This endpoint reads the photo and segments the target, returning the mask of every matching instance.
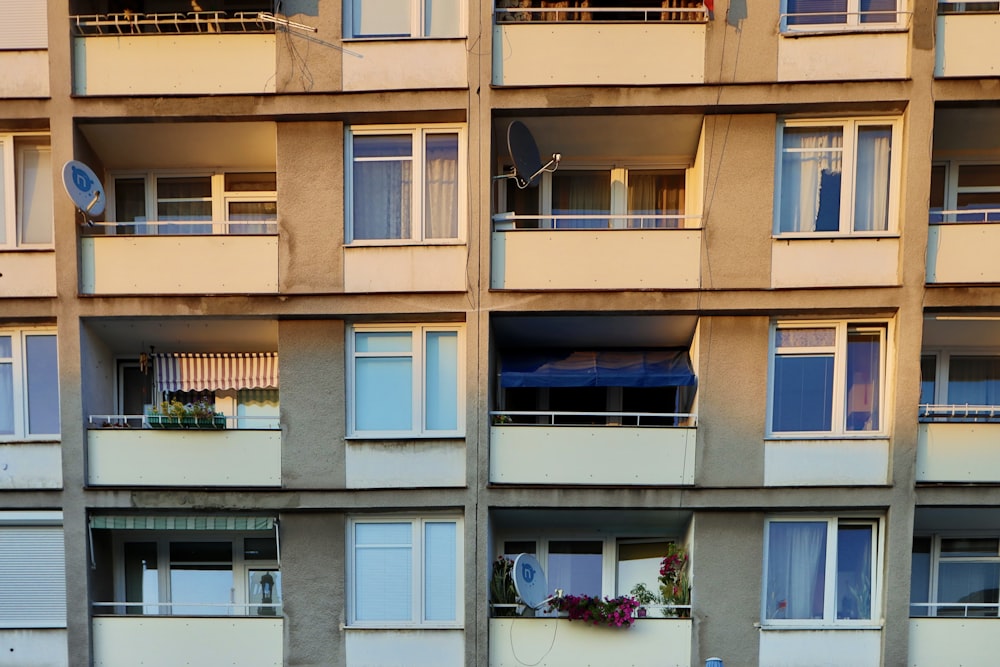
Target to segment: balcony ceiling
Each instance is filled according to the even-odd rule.
[[[107,170],[140,169],[233,169],[274,171],[276,163],[276,125],[269,122],[222,122],[218,123],[129,123],[81,124],[81,131]]]
[[[498,344],[503,347],[573,348],[577,349],[600,348],[635,348],[688,347],[691,343],[697,321],[697,316],[638,315],[598,316],[568,315],[564,316],[533,316],[525,315],[509,316],[497,315],[492,322]]]
[[[606,534],[637,537],[652,536],[677,536],[685,533],[692,516],[691,511],[671,510],[605,509],[496,509],[491,511],[491,523],[496,530],[506,533],[527,533],[544,532],[548,534],[560,532],[583,535]]]
[[[1000,108],[988,107],[984,108],[954,108],[938,109],[935,113],[933,140],[934,159],[997,159],[997,153],[1000,149],[1000,135],[994,130],[1000,123]]]
[[[1000,507],[984,507],[978,508],[966,507],[938,508],[918,507],[915,511],[914,527],[915,531],[947,531],[951,532],[974,531],[996,531],[1000,526]]]
[[[252,352],[277,351],[278,329],[276,320],[252,319],[216,319],[171,317],[167,318],[100,318],[87,320],[84,329],[106,346],[116,355],[137,355],[141,352],[148,352],[152,345],[159,352]]]
[[[923,345],[924,349],[961,347],[972,348],[987,348],[1000,347],[1000,312],[994,316],[988,315],[940,315],[924,318]]]

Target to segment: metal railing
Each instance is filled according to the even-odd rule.
[[[202,11],[182,13],[152,13],[148,14],[131,12],[106,14],[78,15],[70,17],[73,33],[77,36],[102,36],[147,35],[170,33],[273,33],[275,24],[260,17],[262,12],[237,12],[230,16],[224,11]]]
[[[942,602],[934,603],[910,603],[910,618],[974,618],[981,617],[996,618],[1000,609],[1000,603]],[[913,613],[917,610],[926,610],[925,614]]]
[[[280,603],[239,603],[205,603],[185,602],[181,603],[159,602],[93,602],[94,614],[145,616],[150,616],[220,617],[273,617],[282,615]],[[183,613],[173,613],[173,607],[183,608]],[[204,613],[197,612],[203,609]]]
[[[929,213],[929,224],[933,225],[950,224],[965,224],[1000,223],[1000,208],[981,208],[973,209],[969,208],[954,210],[931,209]]]
[[[102,222],[90,223],[82,227],[84,236],[174,236],[189,235],[209,236],[232,235],[278,235],[277,221],[210,221],[189,220],[185,221]]]
[[[154,426],[150,418],[160,417],[156,415],[120,415],[98,414],[89,416],[87,420],[87,429],[140,429],[173,430],[193,429],[208,430],[280,430],[279,417],[259,416],[240,416],[218,415],[213,419],[223,419],[224,426],[212,426],[205,423],[200,424],[194,421],[181,421],[200,419],[194,417],[176,418],[178,422]],[[214,418],[200,418],[207,421]]]
[[[600,426],[673,427],[697,427],[697,415],[689,413],[614,412],[533,411],[519,411],[498,410],[489,412],[493,426]]]
[[[624,229],[636,230],[649,229],[674,230],[692,230],[701,229],[701,216],[684,214],[567,214],[525,215],[505,212],[496,214],[492,217],[494,231],[540,231],[563,230]],[[697,221],[692,226],[688,221]]]
[[[1000,406],[959,404],[949,405],[919,404],[918,418],[922,422],[1000,422]]]
[[[540,7],[515,5],[494,8],[495,23],[553,22],[557,23],[580,22],[598,22],[602,23],[621,22],[660,23],[706,23],[708,19],[708,10],[700,3],[693,7],[588,7],[586,1],[573,3],[577,6],[550,6],[543,0]]]
[[[961,0],[939,0],[937,4],[937,13],[940,15],[963,14],[995,14],[1000,13],[1000,2],[989,2]]]

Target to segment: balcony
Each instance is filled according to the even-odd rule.
[[[956,664],[963,665],[990,664],[995,658],[995,652],[992,647],[995,640],[996,626],[996,618],[910,618],[909,629],[908,666]]]
[[[177,11],[165,13],[75,14],[71,16],[73,71],[73,94],[82,96],[129,95],[255,94],[275,92],[277,69],[276,39],[273,22],[261,19],[258,11],[226,13],[222,11],[190,12],[191,4],[177,1],[164,3],[161,7],[176,5]],[[74,7],[84,7],[88,4],[83,0],[75,0]],[[270,11],[270,2],[261,6]]]
[[[468,55],[466,38],[448,39],[407,39],[357,40],[346,43],[342,59],[343,65],[342,83],[344,91],[408,90],[464,88],[468,86]],[[434,63],[434,67],[428,67],[427,63]]]
[[[548,7],[536,1],[528,3],[496,3],[493,32],[493,84],[499,86],[699,84],[704,82],[708,12],[700,3],[676,1],[649,3],[646,7],[582,8]]]
[[[1000,283],[1000,268],[992,251],[1000,241],[1000,212],[993,208],[968,208],[959,210],[932,209],[929,220],[926,282],[933,284],[964,283]]]
[[[916,482],[942,482],[979,483],[1000,481],[1000,449],[997,444],[1000,433],[1000,406],[955,406],[921,405],[921,423],[918,429]]]
[[[489,622],[489,667],[519,667],[527,663],[541,667],[555,667],[565,665],[631,665],[641,667],[687,667],[692,664],[692,621],[688,619],[636,619],[628,629],[597,627],[583,622],[552,618],[491,618]]]
[[[995,3],[983,2],[966,2],[958,0],[938,0],[938,13],[936,31],[936,52],[935,77],[996,77],[1000,71],[1000,55],[994,55],[991,49],[981,54],[978,49],[970,49],[969,44],[988,44],[1000,39],[1000,9]]]

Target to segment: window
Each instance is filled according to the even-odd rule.
[[[1000,222],[1000,165],[985,163],[969,163],[948,162],[932,165],[930,205],[930,224],[953,222],[963,223],[986,222]]]
[[[371,38],[392,39],[418,37],[439,38],[458,37],[462,35],[463,19],[460,0],[345,0],[345,38]]]
[[[53,202],[51,152],[48,137],[44,136],[0,134],[0,249],[51,247],[53,242]]]
[[[557,171],[541,175],[538,188],[518,189],[513,179],[507,179],[506,208],[528,218],[516,221],[519,228],[539,227],[559,229],[654,228],[685,228],[685,168],[579,168],[563,165]]]
[[[277,230],[276,178],[275,172],[224,172],[195,174],[153,173],[112,175],[109,219],[117,221],[116,234],[274,234]]]
[[[60,434],[58,372],[56,335],[54,330],[36,329],[0,329],[0,440],[58,439]]]
[[[824,31],[840,29],[875,29],[898,26],[902,17],[897,6],[902,0],[785,0],[782,27],[783,31],[809,30]]]
[[[895,228],[899,187],[900,157],[893,147],[898,141],[899,123],[892,119],[802,122],[786,121],[779,129],[779,153],[776,195],[776,234],[850,234],[887,233]]]
[[[883,432],[884,428],[881,412],[885,390],[887,325],[882,323],[841,323],[780,323],[774,328],[771,373],[770,430],[771,434],[850,435],[869,435]]]
[[[870,623],[877,618],[875,609],[879,595],[878,568],[881,549],[881,521],[873,518],[819,518],[771,519],[766,522],[763,620],[768,625],[838,624],[865,621]]]
[[[349,522],[349,624],[362,626],[461,626],[463,618],[462,558],[462,520],[454,518],[411,517],[407,518],[355,519]]]
[[[529,21],[562,22],[592,21],[601,22],[707,22],[708,14],[705,4],[699,0],[593,0],[563,4],[541,0],[496,0],[496,22],[522,22]],[[540,11],[524,11],[534,9]]]
[[[66,601],[63,529],[61,512],[0,512],[0,628],[66,628]]]
[[[998,589],[1000,585],[1000,540],[996,535],[981,534],[977,535],[948,535],[914,536],[911,578],[911,616],[966,617],[996,617],[998,612]]]
[[[1000,412],[997,408],[1000,403],[1000,353],[994,350],[943,350],[933,354],[924,354],[921,359],[921,418],[929,420],[958,421],[1000,421]]]
[[[348,433],[360,437],[455,437],[463,435],[464,427],[461,384],[464,374],[462,329],[454,326],[417,325],[405,327],[355,327],[349,332],[348,407]]]
[[[274,519],[253,517],[117,517],[95,516],[90,519],[95,551],[95,596],[109,596],[95,604],[95,613],[191,616],[272,616],[281,614],[281,578]]]
[[[463,133],[459,128],[430,127],[413,130],[387,129],[352,129],[348,135],[348,163],[352,165],[348,173],[349,210],[346,242],[386,241],[407,242],[434,242],[458,240],[463,233],[464,217],[460,204],[464,199],[464,181],[462,165],[466,164],[462,142]]]

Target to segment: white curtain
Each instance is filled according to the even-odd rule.
[[[855,192],[854,231],[885,231],[888,227],[888,216],[892,127],[886,126],[864,127],[859,128],[857,142],[857,160]]]
[[[412,533],[412,524],[408,522],[390,523],[355,523],[354,538],[354,621],[412,621],[412,564],[413,560]]]
[[[424,231],[426,239],[453,239],[458,237],[458,134],[429,134],[426,139],[425,193],[424,202]]]
[[[0,363],[0,434],[9,435],[14,434],[13,377],[13,368],[11,363]],[[4,353],[2,350],[5,339],[0,337],[0,354]],[[8,345],[6,354],[9,355],[9,337],[5,340]]]
[[[982,405],[989,406],[1000,405],[1000,357],[988,356],[951,356],[949,362],[949,374],[947,403],[958,405]]]
[[[644,214],[659,215],[680,215],[684,213],[684,173],[650,172],[642,172],[630,171],[628,175],[628,213],[632,215]],[[675,228],[683,226],[683,220],[656,218],[629,219],[628,226],[638,228]]]
[[[783,138],[779,214],[779,231],[784,233],[797,232],[834,231],[839,230],[843,134],[842,128],[785,128]]]
[[[606,170],[582,171],[582,170],[556,171],[552,176],[552,214],[557,215],[582,214],[591,215],[610,213],[611,202],[610,181],[610,172]],[[579,229],[590,228],[607,228],[610,222],[605,219],[580,219],[564,218],[554,220],[553,226],[557,228]]]
[[[825,577],[825,562],[827,531],[827,522],[772,522],[769,529],[768,544],[769,549],[766,615],[768,619],[807,619],[822,618],[824,607]]]
[[[457,564],[457,531],[455,522],[425,522],[424,527],[424,618],[428,621],[454,621],[457,617],[457,579],[455,575]]]
[[[52,204],[53,200],[51,170],[51,152],[48,146],[27,146],[20,153],[21,163],[19,172],[18,201],[19,242],[26,244],[47,244],[53,242],[53,213]]]
[[[354,154],[353,177],[353,238],[357,240],[372,239],[407,239],[412,237],[411,224],[413,136],[407,135],[355,136],[353,143]]]

